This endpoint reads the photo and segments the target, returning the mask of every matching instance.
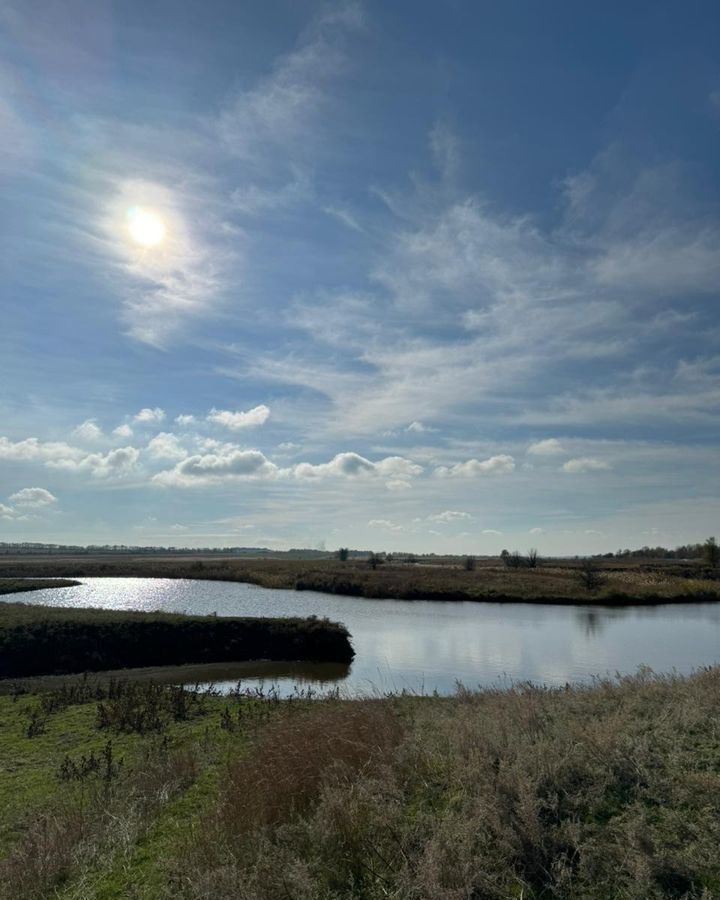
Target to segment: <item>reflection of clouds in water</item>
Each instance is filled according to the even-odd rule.
[[[357,655],[346,677],[337,676],[345,691],[367,693],[403,690],[452,693],[458,680],[468,687],[497,685],[504,675],[510,682],[529,681],[557,684],[618,672],[632,673],[643,663],[660,672],[676,669],[682,673],[720,660],[720,604],[687,604],[652,607],[552,606],[414,601],[372,600],[324,595],[312,592],[276,591],[236,583],[163,579],[112,579],[85,579],[83,586],[28,594],[25,602],[193,612],[197,614],[326,616],[345,623],[350,630]],[[291,692],[294,684],[327,688],[329,682],[307,668],[276,673],[264,683],[276,682],[284,693]]]

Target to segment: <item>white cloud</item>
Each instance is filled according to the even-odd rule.
[[[313,192],[310,178],[295,167],[293,179],[279,187],[261,187],[255,183],[236,189],[231,196],[232,205],[240,212],[246,215],[253,215],[285,209],[296,204],[305,202],[312,198]]]
[[[505,454],[500,454],[481,461],[473,458],[462,463],[458,463],[451,466],[442,466],[435,469],[435,474],[441,477],[461,477],[470,478],[478,476],[501,475],[513,472],[515,468],[515,462],[512,456]]]
[[[562,468],[566,473],[577,474],[595,471],[609,470],[611,467],[608,462],[590,457],[582,457],[569,460],[563,464]]]
[[[195,416],[191,414],[181,414],[175,417],[175,423],[180,426],[183,427],[193,424],[195,421]]]
[[[403,530],[402,526],[392,522],[392,521],[385,519],[373,519],[368,522],[368,526],[374,528],[380,528],[395,531],[399,531]]]
[[[50,460],[46,463],[48,467],[77,472],[87,472],[96,478],[106,479],[123,477],[131,472],[135,467],[139,458],[139,452],[136,448],[128,446],[114,449],[105,454],[96,453],[87,455],[79,459],[68,458],[64,459]]]
[[[388,490],[396,492],[411,489],[412,485],[409,481],[401,479],[393,479],[386,482],[386,486]]]
[[[360,5],[348,3],[329,10],[319,18],[296,49],[278,60],[272,73],[262,80],[252,89],[239,93],[223,112],[218,123],[220,134],[229,149],[239,156],[263,161],[272,150],[284,150],[291,143],[296,156],[300,148],[299,139],[309,140],[317,135],[318,118],[329,100],[328,88],[346,63],[341,45],[344,34],[361,26],[362,19]]]
[[[236,236],[226,235],[211,204],[212,192],[197,186],[202,179],[197,171],[182,171],[182,179],[175,178],[171,189],[160,180],[137,179],[121,182],[115,196],[108,205],[101,225],[108,255],[115,258],[122,277],[115,279],[121,293],[122,308],[121,317],[131,338],[161,349],[166,348],[182,331],[190,320],[212,314],[224,295],[229,264],[235,262],[235,279],[239,278],[239,243]],[[166,234],[157,245],[149,249],[135,243],[128,235],[128,211],[136,208],[147,210],[163,222]]]
[[[162,422],[165,418],[165,411],[161,408],[158,407],[154,408],[142,408],[134,417],[134,421],[143,424],[156,424]]]
[[[153,482],[165,486],[187,486],[218,483],[224,480],[237,480],[267,478],[274,478],[278,473],[278,467],[271,462],[259,450],[246,450],[235,448],[214,453],[191,456],[176,465],[173,469],[161,472],[152,477]]]
[[[127,439],[133,436],[133,430],[130,425],[126,424],[122,424],[113,429],[112,435],[116,437],[122,439]]]
[[[558,440],[554,438],[551,438],[539,441],[532,444],[528,447],[527,452],[529,454],[541,456],[552,456],[564,454],[566,451]]]
[[[390,457],[374,462],[354,452],[344,452],[336,455],[330,462],[321,464],[300,463],[293,468],[294,476],[301,478],[379,476],[389,478],[393,481],[404,480],[417,476],[422,472],[422,467],[403,457]]]
[[[334,218],[352,230],[361,233],[365,233],[365,229],[360,224],[354,216],[348,210],[331,206],[327,206],[322,209],[326,214]]]
[[[24,488],[11,495],[8,499],[17,506],[29,508],[38,508],[45,507],[57,502],[57,498],[46,489],[37,487],[31,488]]]
[[[5,437],[0,437],[0,459],[20,461],[40,461],[47,464],[54,461],[63,460],[77,460],[85,456],[86,451],[71,446],[63,442],[42,442],[35,438],[28,438],[22,441],[14,442]]]
[[[498,530],[492,529],[483,529],[480,534],[489,535],[502,536],[503,532]]]
[[[94,442],[103,438],[103,432],[97,424],[95,419],[88,419],[74,429],[71,436],[87,442]]]
[[[536,535],[541,535],[546,533],[544,529],[540,527],[534,527],[530,529],[529,530],[529,534]]]
[[[428,520],[431,521],[442,524],[448,524],[456,521],[472,519],[472,516],[466,512],[451,510],[443,511],[445,512],[427,516]]]
[[[9,507],[4,504],[0,503],[0,519],[9,520],[14,519],[16,516],[15,510]]]
[[[180,445],[177,436],[171,433],[165,432],[161,432],[149,441],[147,448],[148,453],[154,458],[159,459],[184,459],[188,454],[186,450]]]
[[[259,426],[265,423],[270,415],[270,409],[265,405],[261,404],[247,411],[238,411],[234,412],[226,410],[219,410],[213,408],[207,416],[207,421],[226,427],[231,430],[240,430],[246,428]]]

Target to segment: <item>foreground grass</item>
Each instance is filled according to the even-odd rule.
[[[557,691],[523,687],[510,691],[460,692],[453,698],[396,697],[369,701],[279,701],[273,697],[207,697],[177,718],[178,702],[170,691],[158,731],[141,733],[122,731],[120,711],[158,701],[157,689],[117,689],[119,702],[76,695],[50,713],[45,732],[28,739],[19,727],[42,697],[0,698],[6,741],[3,760],[33,759],[0,769],[0,800],[6,800],[5,859],[0,865],[0,897],[126,898],[373,900],[390,897],[418,900],[482,900],[713,898],[720,895],[720,669],[710,669],[689,678],[640,676]],[[127,759],[118,774],[89,773],[83,780],[61,781],[55,774],[64,752],[73,758],[93,741],[99,746],[110,734]],[[100,730],[95,707],[105,704],[117,714]]]
[[[40,590],[51,588],[73,587],[81,583],[77,581],[68,579],[42,579],[0,578],[0,595]]]
[[[58,607],[3,602],[0,606],[0,677],[31,676],[159,665],[247,660],[252,659],[349,662],[354,654],[348,633],[344,626],[325,619],[225,617]]]
[[[578,562],[548,562],[537,568],[508,569],[492,560],[481,561],[474,571],[465,571],[459,564],[421,565],[386,563],[373,570],[364,561],[251,559],[114,557],[98,558],[78,557],[38,559],[19,558],[0,561],[0,574],[9,577],[121,577],[126,576],[222,580],[251,583],[265,587],[315,591],[380,599],[560,603],[647,604],[673,602],[714,601],[720,599],[720,581],[698,563],[680,565],[631,563],[623,567],[614,562],[602,572],[602,584],[591,592],[583,587],[578,576]]]

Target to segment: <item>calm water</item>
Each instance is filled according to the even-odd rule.
[[[625,608],[548,606],[478,603],[370,600],[310,592],[266,589],[247,584],[171,579],[114,578],[84,578],[82,586],[33,592],[22,595],[23,602],[42,604],[248,616],[325,616],[347,624],[357,654],[351,666],[292,664],[245,664],[208,676],[232,686],[240,675],[246,686],[260,681],[277,684],[284,693],[296,685],[339,686],[348,693],[397,690],[453,693],[457,680],[468,687],[493,685],[510,680],[555,684],[589,679],[596,675],[635,672],[641,664],[660,672],[675,670],[681,673],[720,661],[720,604]]]

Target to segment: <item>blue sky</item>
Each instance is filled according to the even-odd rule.
[[[720,529],[718,407],[720,403],[720,11],[715,3],[435,2],[105,2],[101,0],[0,0],[0,540],[230,546],[317,546],[478,553],[536,546],[544,553],[577,553],[700,539]]]

